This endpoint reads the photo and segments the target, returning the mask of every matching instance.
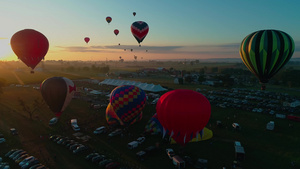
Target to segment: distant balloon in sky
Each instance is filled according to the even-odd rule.
[[[136,12],[133,12],[133,16],[137,15],[136,14]]]
[[[239,52],[242,59],[244,63],[247,67],[259,80],[262,85],[261,89],[265,91],[265,84],[289,61],[292,56],[295,49],[294,41],[291,36],[286,33],[282,31],[276,30],[261,30],[252,33],[245,37],[240,46]]]
[[[116,30],[115,28],[114,33],[116,36],[119,34],[119,30],[117,29]]]
[[[72,80],[69,79],[64,77],[52,77],[43,81],[41,85],[41,93],[46,103],[54,114],[59,117],[65,109],[68,106],[72,99],[76,90],[76,87]]]
[[[133,35],[139,44],[142,42],[148,33],[149,29],[149,27],[147,23],[142,21],[138,21],[134,22],[131,26],[131,31]]]
[[[107,18],[106,16],[106,20],[109,24],[112,20],[112,18],[108,16]]]
[[[32,72],[33,74],[33,70],[40,61],[44,58],[48,51],[49,45],[48,39],[41,33],[35,30],[31,29],[25,29],[15,33],[12,37],[10,42],[11,44],[12,49],[14,52],[22,62],[24,62],[27,66],[32,68],[31,74]]]
[[[90,38],[89,37],[85,37],[84,40],[87,44],[90,40]]]

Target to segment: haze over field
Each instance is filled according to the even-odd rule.
[[[239,46],[244,37],[255,31],[265,29],[274,29],[281,30],[289,34],[295,40],[295,52],[292,58],[299,58],[300,24],[297,20],[300,16],[299,10],[300,2],[296,0],[286,2],[278,0],[273,1],[269,0],[263,1],[256,0],[252,1],[192,1],[188,3],[181,1],[135,1],[131,0],[127,1],[118,0],[114,1],[97,0],[77,1],[72,2],[56,0],[50,1],[19,0],[15,1],[5,1],[0,3],[3,8],[0,12],[1,29],[0,34],[0,60],[17,60],[17,56],[12,51],[10,45],[10,39],[15,32],[24,29],[34,29],[44,34],[49,39],[49,50],[45,58],[47,60],[118,60],[121,55],[124,60],[133,60],[136,55],[138,60],[179,59],[200,59],[223,58],[239,58]],[[139,48],[137,42],[130,32],[130,25],[136,21],[146,21],[149,26],[149,32]],[[112,21],[108,24],[104,19],[108,16],[112,17]],[[89,37],[90,41],[87,45],[84,41],[84,37]],[[121,32],[116,36],[113,32],[116,28]],[[133,12],[137,13],[133,17]]]

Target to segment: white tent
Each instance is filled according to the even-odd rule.
[[[164,88],[160,85],[157,85],[144,83],[132,81],[127,80],[111,79],[105,79],[105,80],[99,83],[99,85],[103,84],[115,86],[128,85],[133,85],[138,87],[146,91],[157,92],[164,91],[168,90]]]

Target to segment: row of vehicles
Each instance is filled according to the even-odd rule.
[[[95,152],[88,154],[85,158],[85,159],[94,163],[97,163],[100,167],[104,167],[106,169],[115,169],[119,168],[120,164],[119,162],[112,160],[114,159],[108,158],[104,155],[100,154],[96,152]]]
[[[40,163],[38,159],[35,157],[28,154],[25,150],[21,149],[12,149],[4,155],[7,157],[15,161],[21,168],[22,169],[47,169],[47,167]]]

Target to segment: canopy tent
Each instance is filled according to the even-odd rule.
[[[127,80],[111,79],[105,79],[105,80],[99,83],[99,85],[105,84],[108,85],[116,86],[127,85],[133,85],[138,87],[144,90],[144,91],[157,92],[164,91],[168,90],[162,87],[162,86],[158,84],[158,85],[144,83],[132,81]]]

